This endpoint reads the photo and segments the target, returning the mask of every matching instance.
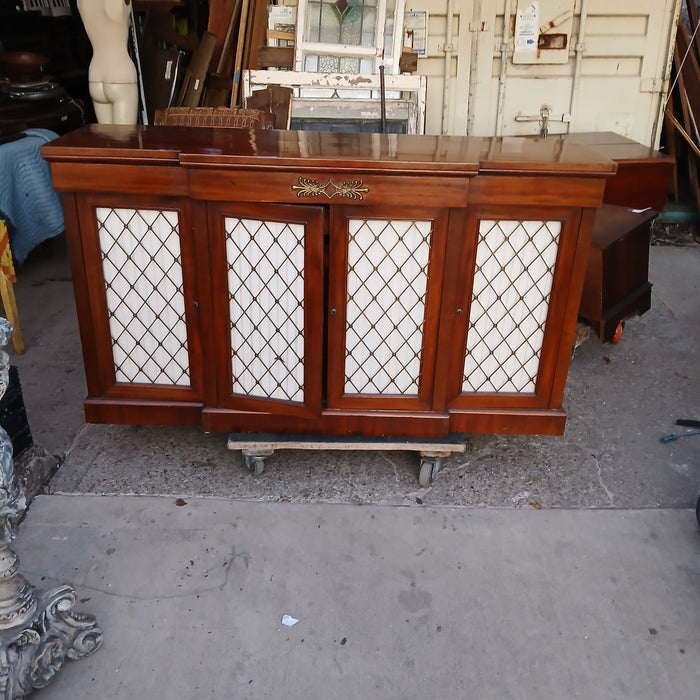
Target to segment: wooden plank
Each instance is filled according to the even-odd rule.
[[[700,22],[697,7],[695,0],[686,0],[685,4],[688,12],[688,16],[693,33]],[[695,41],[693,49],[696,60],[700,61],[700,48]]]
[[[694,142],[691,137],[685,129],[677,119],[671,112],[667,111],[666,114],[669,120],[678,131],[687,143],[696,154],[700,157],[700,149]]]
[[[180,94],[176,106],[195,107],[199,106],[203,94],[206,76],[209,68],[216,40],[216,36],[208,32],[205,32],[186,72]]]
[[[294,47],[272,46],[260,46],[257,52],[258,68],[264,69],[267,68],[285,68],[291,70],[294,64]]]
[[[220,75],[226,74],[226,72],[232,70],[232,50],[235,27],[239,17],[242,0],[236,0],[230,17],[222,49],[217,61],[216,73]]]
[[[233,77],[230,104],[231,109],[239,104],[239,98],[243,53],[245,41],[245,29],[247,24],[247,20],[249,7],[249,0],[242,0],[237,43],[233,69]]]
[[[25,346],[19,320],[19,315],[13,285],[11,281],[0,271],[0,293],[6,318],[12,324],[12,330],[11,334],[15,353],[19,355],[25,353]]]
[[[257,455],[266,450],[271,451],[285,449],[321,450],[396,451],[437,452],[444,453],[465,452],[466,447],[463,435],[452,433],[445,438],[416,438],[381,436],[309,435],[293,435],[282,433],[262,433],[258,434],[242,433],[230,433],[227,444],[228,449],[247,451]]]
[[[272,114],[274,121],[274,128],[284,130],[289,129],[291,118],[292,97],[293,89],[274,85],[269,85],[263,90],[255,91],[246,101],[246,108],[251,109],[258,109]]]
[[[241,0],[235,0],[235,4],[232,10],[224,42],[217,62],[216,73],[207,75],[204,96],[202,102],[203,106],[210,107],[226,106],[230,103],[231,76],[233,64],[232,48],[235,28],[240,12]]]
[[[273,29],[269,29],[266,31],[267,39],[282,40],[294,42],[295,40],[295,33],[290,31],[277,30]]]
[[[678,84],[681,88],[681,92],[686,91],[689,107],[688,113],[684,115],[686,119],[686,129],[693,135],[696,140],[700,140],[700,134],[698,130],[698,120],[700,120],[700,66],[695,54],[690,48],[690,37],[688,31],[683,22],[679,22],[676,40],[676,48],[679,55],[674,54],[679,79]]]
[[[266,45],[266,38],[268,19],[268,2],[261,0],[252,0],[251,10],[249,13],[249,18],[248,27],[246,32],[245,49],[243,64],[243,68],[250,69],[255,69],[260,68],[258,56],[259,47]]]
[[[666,107],[666,112],[664,116],[664,127],[665,141],[669,155],[671,156],[674,162],[674,166],[672,172],[672,184],[673,202],[679,203],[680,194],[679,189],[678,156],[678,139],[671,118],[675,118],[674,113],[673,100],[669,100]]]
[[[12,338],[16,354],[23,354],[25,349],[13,285],[16,280],[14,265],[6,222],[0,219],[0,247],[2,251],[0,255],[0,293],[6,317],[12,325]]]
[[[691,107],[689,103],[689,99],[685,87],[685,72],[679,69],[681,65],[680,46],[678,40],[674,47],[674,61],[676,68],[678,80],[677,86],[684,122],[684,126],[673,116],[669,114],[669,118],[692,149],[697,152],[698,148],[688,131],[692,129]],[[698,207],[700,208],[700,179],[698,175],[697,158],[695,154],[688,152],[687,156],[689,183],[694,197]]]
[[[292,88],[287,88],[280,86],[268,86],[270,109],[274,117],[275,128],[282,129],[290,129],[293,92]]]
[[[230,40],[229,36],[233,23],[233,18],[237,14],[237,10],[240,6],[240,0],[209,0],[208,21],[207,31],[217,36],[212,57],[212,64],[217,65],[217,73],[221,72],[220,62],[227,50],[227,44]],[[221,29],[228,26],[228,31],[224,34]]]

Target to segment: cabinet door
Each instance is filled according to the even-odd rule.
[[[94,419],[118,422],[196,422],[202,398],[201,355],[194,276],[194,250],[189,203],[162,197],[122,197],[115,195],[91,195],[80,198],[78,208],[85,279],[88,289],[88,299],[77,299],[84,339],[89,339],[84,350],[89,397],[105,397],[104,410],[118,413],[120,400],[125,407],[134,402],[134,414],[100,416],[99,400],[93,405]],[[176,415],[186,402],[194,402],[189,420]],[[137,402],[162,402],[147,409]]]
[[[240,411],[254,411],[310,418],[320,413],[322,386],[323,258],[323,208],[310,206],[236,203],[209,204],[211,274],[213,301],[214,339],[217,369],[217,406]]]
[[[453,262],[454,279],[446,306],[444,338],[450,350],[448,393],[450,408],[553,408],[561,399],[551,396],[555,372],[562,356],[561,343],[565,323],[571,323],[570,285],[576,249],[579,243],[580,210],[567,208],[501,207],[496,208],[480,207],[469,211],[463,231],[451,231],[450,249],[455,255]]]
[[[447,210],[422,208],[335,206],[331,208],[328,332],[328,404],[329,408],[431,410],[447,219]]]

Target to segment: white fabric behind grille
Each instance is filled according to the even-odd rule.
[[[358,220],[349,220],[346,335],[345,394],[373,394],[418,395],[427,279],[432,222],[405,220]]]
[[[99,207],[96,212],[103,265],[115,374],[118,382],[187,386],[190,382],[188,348],[177,211],[118,209]]]
[[[561,227],[561,221],[504,221],[482,220],[480,224],[464,371],[463,392],[534,393],[537,376]]]
[[[261,398],[302,401],[304,382],[304,245],[305,227],[301,224],[282,223],[227,217],[225,221],[230,305],[233,392]]]

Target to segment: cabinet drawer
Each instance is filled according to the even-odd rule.
[[[413,176],[392,177],[371,175],[365,177],[339,172],[262,172],[191,170],[190,175],[190,191],[193,198],[211,201],[234,201],[321,204],[329,203],[348,204],[388,204],[417,206],[430,205],[439,199],[440,206],[461,207],[466,203],[469,180],[460,176],[441,177]]]
[[[51,170],[53,187],[58,191],[83,192],[117,192],[123,194],[141,195],[150,193],[184,197],[188,196],[186,173],[176,167],[135,165],[123,165],[96,163],[52,163]]]

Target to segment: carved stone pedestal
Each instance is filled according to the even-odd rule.
[[[63,665],[66,659],[79,659],[97,650],[102,642],[102,633],[94,617],[72,611],[77,596],[72,586],[66,584],[46,590],[37,590],[18,572],[19,560],[10,547],[14,534],[15,524],[26,508],[24,493],[14,471],[11,440],[5,431],[0,427],[0,699],[13,700],[27,696],[34,689],[46,686]],[[0,350],[0,397],[5,393],[8,381],[9,358],[6,352]],[[11,326],[7,320],[0,318],[0,347],[4,347],[10,339]]]
[[[63,665],[66,659],[78,659],[95,652],[102,642],[102,634],[93,616],[72,611],[76,599],[75,590],[69,585],[62,585],[46,591],[34,591],[18,573],[14,578],[21,579],[20,596],[31,615],[21,623],[0,631],[0,696],[5,700],[25,697],[34,689],[46,686]]]

